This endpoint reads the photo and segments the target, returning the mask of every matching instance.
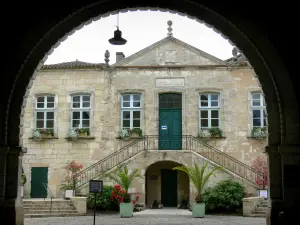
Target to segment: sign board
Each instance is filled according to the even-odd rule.
[[[259,190],[259,197],[264,197],[266,200],[268,197],[268,190]]]
[[[103,190],[103,181],[101,180],[90,180],[89,183],[89,192],[92,193],[101,193]]]
[[[161,128],[163,130],[167,130],[167,126],[166,125],[162,125]]]
[[[184,87],[185,85],[185,79],[183,78],[156,78],[156,87]]]

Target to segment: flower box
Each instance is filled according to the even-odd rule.
[[[133,208],[134,208],[132,203],[131,202],[129,203],[120,203],[120,214],[122,218],[125,217],[133,217]]]
[[[52,134],[42,134],[42,138],[52,138],[53,137]]]
[[[84,137],[88,136],[87,132],[82,132],[84,133],[79,133],[78,136],[80,137]]]
[[[193,217],[197,218],[201,217],[199,218],[203,218],[205,214],[205,203],[194,203],[192,206],[192,213]]]

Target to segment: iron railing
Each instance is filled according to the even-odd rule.
[[[127,160],[131,158],[140,152],[144,150],[144,139],[138,139],[128,144],[117,151],[113,153],[102,159],[96,163],[90,166],[76,174],[74,176],[72,180],[75,179],[76,181],[76,186],[75,188],[76,190],[85,185],[89,183],[89,180],[94,179],[100,176],[104,173],[112,169]]]
[[[50,201],[50,215],[52,211],[52,200],[54,197],[47,183],[43,183],[44,189],[46,190],[48,197],[49,195],[51,200]],[[45,198],[44,199],[45,201]]]
[[[208,144],[191,135],[183,135],[177,140],[172,140],[162,145],[160,143],[167,140],[159,140],[159,135],[146,135],[144,138],[136,140],[132,142],[87,168],[75,175],[72,179],[76,179],[76,190],[89,183],[89,180],[97,178],[102,174],[110,170],[144,150],[164,150],[162,146],[175,146],[179,150],[187,150],[192,151],[217,164],[260,188],[264,189],[264,183],[260,184],[256,181],[260,180],[264,182],[264,174],[259,172],[253,168]]]

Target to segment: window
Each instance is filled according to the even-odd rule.
[[[35,119],[36,119],[35,123],[36,129],[51,129],[54,133],[54,128],[55,112],[54,114],[55,108],[55,97],[53,96],[37,96],[36,98],[36,102]]]
[[[141,95],[139,94],[123,94],[121,100],[121,127],[122,129],[126,129],[141,128]]]
[[[72,97],[72,101],[71,110],[72,108],[71,117],[71,127],[74,128],[86,128],[90,129],[90,125],[91,107],[91,96],[86,94],[81,94],[83,95],[73,95]]]
[[[266,123],[267,118],[266,109],[263,95],[260,93],[252,93],[252,101],[251,99],[252,105],[252,124],[253,128],[256,127],[263,127],[267,126],[267,121]]]
[[[205,94],[200,94],[199,112],[200,118],[200,128],[219,128],[219,117],[220,101],[219,94],[215,93],[203,93]]]

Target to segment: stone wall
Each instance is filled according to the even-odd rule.
[[[128,93],[137,92],[142,94],[142,130],[145,135],[158,135],[158,97],[160,93],[171,92],[181,93],[183,97],[182,112],[182,133],[196,136],[199,128],[199,93],[210,91],[219,92],[221,97],[220,120],[220,126],[226,138],[220,139],[205,139],[208,143],[222,151],[250,165],[252,158],[263,154],[263,150],[267,140],[256,140],[248,138],[251,132],[251,122],[250,91],[261,91],[257,80],[249,68],[212,68],[185,67],[181,68],[158,68],[148,69],[118,68],[107,70],[99,69],[53,69],[41,70],[36,78],[30,91],[24,116],[24,126],[23,143],[28,151],[23,158],[23,165],[27,180],[24,190],[24,197],[30,196],[31,167],[49,167],[48,179],[49,187],[55,196],[60,196],[59,186],[65,177],[65,172],[62,168],[70,160],[75,160],[87,167],[129,143],[132,140],[126,141],[117,139],[121,124],[120,113],[120,102],[122,93]],[[70,94],[78,92],[90,93],[92,97],[91,139],[82,139],[75,141],[70,141],[65,138],[70,127]],[[55,139],[49,139],[38,142],[29,139],[34,126],[35,98],[36,94],[48,94],[55,94],[56,106]],[[156,87],[156,78],[179,78],[184,78],[184,86],[168,87]],[[183,158],[186,153],[182,153]]]

